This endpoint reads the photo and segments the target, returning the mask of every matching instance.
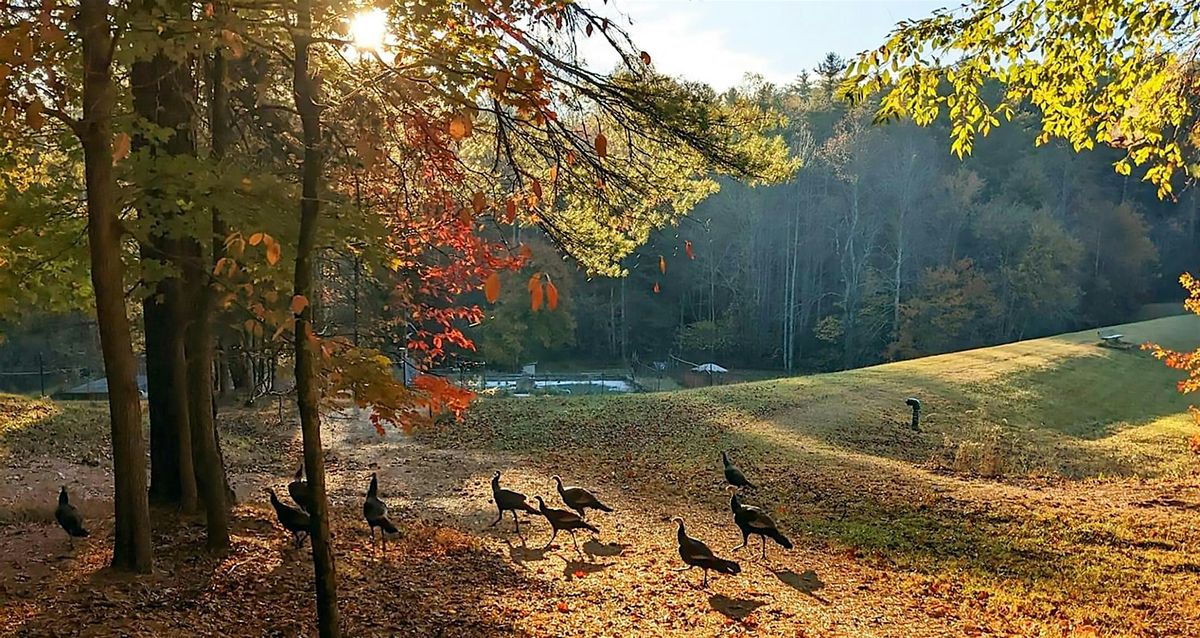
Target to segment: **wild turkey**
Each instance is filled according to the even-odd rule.
[[[301,547],[305,538],[309,535],[310,527],[310,519],[308,514],[297,508],[292,507],[281,502],[272,488],[266,489],[270,496],[270,501],[274,509],[280,524],[288,531],[292,533],[297,549]]]
[[[575,535],[575,529],[586,529],[599,535],[599,530],[588,523],[571,511],[546,507],[542,497],[536,497],[539,507],[539,511],[549,522],[553,530],[551,538],[543,549],[548,549],[559,531],[570,531],[576,550],[580,552]]]
[[[724,476],[729,484],[736,487],[747,487],[754,488],[755,486],[749,482],[741,470],[730,461],[727,453],[722,451],[721,456],[724,467]]]
[[[557,489],[563,502],[571,509],[576,511],[582,519],[585,515],[586,509],[593,509],[605,512],[613,512],[612,508],[604,504],[593,494],[585,488],[575,486],[565,487],[560,477],[556,475],[552,477],[556,483]]]
[[[794,547],[791,541],[778,530],[776,524],[764,511],[757,507],[741,504],[735,487],[730,487],[730,506],[734,516],[734,520],[741,531],[743,538],[742,544],[733,549],[737,550],[747,546],[749,535],[759,535],[762,541],[762,558],[765,558],[765,538],[769,537],[788,550]]]
[[[303,480],[304,466],[302,462],[295,473],[293,481],[287,485],[289,494],[295,503],[304,511],[311,514],[313,509],[312,506],[311,491],[306,481]]]
[[[68,533],[68,538],[73,547],[73,538],[78,537],[89,537],[89,532],[83,527],[83,518],[75,507],[69,503],[68,495],[65,486],[62,486],[58,498],[58,504],[55,510],[55,518],[62,528]]]
[[[380,528],[380,537],[385,553],[386,551],[386,534],[397,534],[398,530],[387,516],[388,506],[377,496],[378,490],[377,473],[372,473],[369,487],[363,505],[363,514],[369,526],[372,540],[374,544],[374,535],[376,526]]]
[[[734,575],[739,574],[741,570],[740,565],[734,561],[718,558],[705,543],[686,534],[684,522],[679,516],[671,519],[678,524],[677,534],[679,555],[687,567],[674,570],[677,571],[685,571],[695,567],[700,567],[705,572],[702,586],[707,587],[707,572],[711,569],[723,574]]]
[[[498,510],[498,518],[488,526],[494,526],[502,520],[504,512],[512,512],[516,533],[520,535],[519,521],[516,514],[518,510],[537,515],[541,513],[527,502],[526,496],[518,492],[501,488],[498,483],[502,473],[495,471],[491,480],[493,498]]]

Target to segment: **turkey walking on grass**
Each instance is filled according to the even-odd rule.
[[[378,482],[376,473],[372,473],[369,487],[363,505],[363,515],[369,525],[372,542],[375,542],[375,528],[380,527],[380,539],[384,550],[386,553],[386,534],[397,534],[398,530],[388,517],[388,506],[378,496]]]
[[[741,504],[735,487],[730,487],[730,507],[734,515],[734,520],[741,531],[743,540],[741,545],[734,548],[736,550],[747,547],[749,535],[759,535],[762,542],[762,552],[761,557],[765,559],[765,539],[769,537],[786,549],[790,549],[794,546],[791,541],[779,531],[775,523],[762,509],[752,506]]]
[[[296,504],[304,511],[311,514],[313,509],[312,504],[311,490],[307,482],[303,479],[304,471],[304,466],[302,462],[294,474],[293,481],[288,484],[288,493]]]
[[[281,502],[272,488],[266,489],[270,496],[270,501],[275,511],[278,521],[286,530],[292,534],[297,549],[301,547],[310,532],[310,519],[308,514],[301,510]]]
[[[721,456],[724,468],[724,476],[729,484],[736,487],[747,487],[754,488],[755,486],[750,482],[739,468],[731,462],[727,453],[722,451]]]
[[[498,518],[488,526],[494,526],[501,521],[505,512],[512,512],[516,533],[520,535],[519,521],[517,515],[518,510],[527,512],[536,515],[541,514],[538,510],[528,503],[526,496],[518,492],[501,488],[499,482],[501,472],[495,471],[491,480],[493,498],[498,510]]]
[[[614,510],[603,503],[593,494],[585,488],[574,486],[565,487],[560,477],[556,475],[552,477],[555,482],[562,501],[571,509],[576,511],[582,519],[586,515],[586,509],[593,509],[605,512],[610,512]]]
[[[701,541],[687,535],[683,519],[675,516],[672,520],[678,524],[677,534],[679,555],[687,567],[677,569],[674,571],[684,571],[697,567],[703,568],[704,576],[702,586],[707,588],[707,572],[711,570],[730,575],[740,574],[741,568],[737,562],[716,557],[708,546]]]
[[[58,499],[58,504],[55,510],[55,518],[60,525],[68,534],[69,540],[73,547],[73,538],[78,537],[85,537],[89,536],[89,532],[83,527],[83,518],[75,507],[69,503],[68,495],[65,486],[61,487]]]
[[[599,530],[586,522],[572,511],[547,507],[540,495],[536,499],[538,503],[540,512],[550,524],[553,530],[552,536],[543,549],[549,549],[559,531],[570,531],[576,550],[580,552],[574,530],[585,529],[599,535]]]

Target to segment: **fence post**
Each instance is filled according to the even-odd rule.
[[[46,389],[44,367],[44,361],[43,354],[39,352],[38,356],[39,370],[39,377],[41,396],[43,399],[46,395]]]

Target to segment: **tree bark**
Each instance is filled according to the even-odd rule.
[[[211,314],[212,296],[208,279],[208,271],[198,242],[190,239],[184,269],[185,293],[194,314],[186,332],[189,412],[192,434],[193,457],[199,494],[204,508],[206,520],[206,545],[210,550],[221,551],[229,547],[228,515],[226,500],[225,472],[217,449],[213,411]]]
[[[82,118],[76,126],[84,151],[89,247],[99,333],[108,386],[114,470],[114,497],[115,523],[112,567],[147,574],[154,569],[145,464],[145,443],[142,432],[140,394],[137,383],[137,366],[133,351],[124,297],[121,251],[122,230],[118,215],[115,178],[113,170],[112,117],[116,94],[112,76],[113,35],[109,23],[109,6],[107,0],[81,0],[76,20],[82,43],[83,82]]]
[[[308,302],[295,318],[295,374],[298,405],[301,423],[306,476],[312,495],[314,510],[311,514],[311,531],[319,634],[324,638],[334,638],[340,635],[334,556],[332,551],[316,380],[315,335],[312,328],[313,305]],[[313,297],[313,257],[319,213],[319,191],[322,168],[320,109],[317,102],[319,87],[309,68],[309,46],[311,42],[311,0],[298,0],[295,24],[292,34],[295,49],[294,74],[294,100],[302,122],[304,149],[302,169],[302,196],[300,204],[300,226],[294,277],[294,294],[311,301]]]
[[[178,277],[169,273],[156,287],[154,293],[143,301],[148,398],[151,436],[151,468],[150,499],[156,503],[177,505],[183,512],[194,512],[197,506],[197,493],[192,458],[183,327],[185,323]],[[152,155],[164,151],[171,155],[195,155],[188,97],[193,82],[189,63],[173,62],[159,52],[148,60],[134,62],[131,72],[131,86],[135,111],[143,119],[173,131],[161,148],[139,135],[135,141],[136,148],[149,148]],[[151,231],[147,245],[142,245],[141,260],[151,268],[166,269],[169,261],[177,259],[177,242],[168,238],[166,226],[179,211],[168,212],[174,205],[163,201],[156,187],[156,176],[150,175],[143,187],[146,204],[139,213],[158,227]]]

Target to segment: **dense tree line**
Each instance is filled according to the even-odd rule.
[[[1060,144],[1033,145],[1041,123],[1032,111],[1017,111],[1012,124],[994,131],[962,162],[946,151],[946,128],[920,128],[908,122],[873,127],[871,105],[849,106],[833,93],[842,62],[831,54],[814,74],[781,88],[752,77],[737,92],[781,112],[788,119],[782,133],[804,166],[785,184],[753,186],[728,181],[678,226],[654,234],[646,246],[623,262],[627,279],[588,278],[584,272],[563,269],[571,278],[567,309],[574,321],[541,319],[525,304],[502,305],[479,328],[481,357],[493,366],[509,367],[519,360],[587,359],[595,361],[662,360],[672,353],[691,360],[712,359],[740,366],[806,371],[839,369],[1128,321],[1143,302],[1180,299],[1173,275],[1194,266],[1197,199],[1189,190],[1176,201],[1159,201],[1153,186],[1112,171],[1122,153],[1107,149],[1081,155]]]

